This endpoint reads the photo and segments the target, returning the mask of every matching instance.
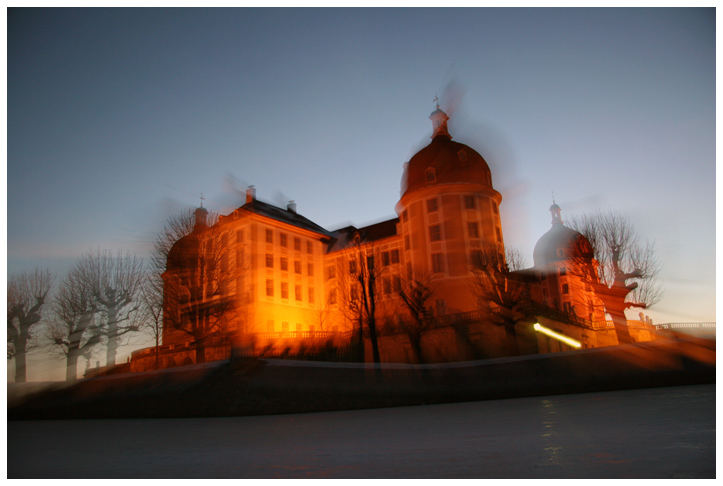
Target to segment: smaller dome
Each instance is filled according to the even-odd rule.
[[[552,215],[552,228],[542,236],[535,245],[533,252],[534,267],[543,268],[555,262],[567,260],[582,260],[589,263],[594,257],[592,246],[586,237],[580,233],[563,225],[560,214],[561,210],[559,206],[553,202],[550,211]]]

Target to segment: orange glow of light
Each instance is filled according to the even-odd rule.
[[[545,327],[538,323],[533,324],[533,329],[537,332],[539,332],[553,338],[566,344],[576,349],[582,347],[580,342],[562,334],[556,332],[550,329]]]

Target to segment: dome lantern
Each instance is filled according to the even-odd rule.
[[[440,109],[436,95],[434,99],[436,107],[435,111],[431,113],[429,117],[433,124],[433,135],[430,137],[433,139],[439,136],[442,136],[451,139],[452,138],[448,131],[447,124],[449,117],[445,112]]]
[[[550,213],[551,213],[552,219],[551,223],[554,224],[562,224],[561,213],[561,209],[553,200],[553,204],[551,205],[549,209]]]

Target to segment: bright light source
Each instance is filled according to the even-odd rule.
[[[533,324],[533,329],[555,339],[567,344],[572,347],[576,348],[580,348],[581,344],[580,342],[562,334],[556,332],[550,329],[545,327],[538,323]]]

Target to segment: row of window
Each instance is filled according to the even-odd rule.
[[[285,271],[289,271],[289,261],[287,257],[279,257],[279,266],[280,270]],[[265,267],[270,269],[274,269],[274,255],[267,253],[265,256]],[[298,274],[302,274],[302,264],[300,260],[295,260],[293,263],[294,273]],[[307,276],[314,276],[314,263],[307,263]]]
[[[266,279],[266,297],[273,297],[275,292],[274,279]],[[288,282],[280,282],[280,295],[282,299],[289,299],[289,289],[290,287]],[[303,289],[301,285],[294,285],[294,299],[298,302],[303,301]],[[308,303],[314,303],[314,288],[309,286],[307,293],[308,299]]]
[[[429,229],[429,233],[430,241],[434,242],[442,240],[442,231],[440,223],[435,225],[430,225]],[[468,222],[468,233],[470,238],[479,238],[480,234],[479,227],[477,222]],[[501,242],[502,238],[500,229],[496,227],[496,232],[497,240]],[[405,249],[409,249],[409,241],[408,236],[405,236]]]
[[[463,202],[465,209],[469,209],[472,210],[477,209],[477,200],[475,196],[471,195],[463,195]],[[439,207],[438,198],[432,198],[425,201],[426,202],[427,213],[433,213],[438,211]],[[406,210],[402,212],[401,218],[403,223],[406,223],[408,220],[408,213]],[[496,204],[493,203],[491,204],[494,214],[499,214],[499,210]]]
[[[312,333],[316,330],[314,325],[302,326],[302,323],[295,323],[295,332],[300,333],[307,332]],[[289,321],[282,321],[281,324],[280,332],[285,333],[292,332]],[[276,332],[274,320],[267,320],[267,332],[271,333]],[[334,325],[331,330],[333,332],[339,332],[339,327]]]
[[[289,238],[287,234],[282,232],[278,232],[278,241],[279,245],[283,248],[288,248],[289,244]],[[266,228],[265,233],[265,239],[266,243],[273,244],[274,242],[274,230]],[[302,241],[300,237],[293,237],[293,249],[296,251],[302,251]],[[312,242],[307,240],[306,243],[306,251],[309,255],[313,253],[313,246]]]
[[[400,254],[399,249],[391,249],[393,250],[381,252],[382,264],[384,267],[400,263]],[[332,265],[327,266],[326,275],[327,281],[336,277],[336,265],[332,264]],[[358,267],[358,263],[356,259],[350,259],[348,263],[349,273],[353,275],[357,273]],[[366,264],[368,269],[374,269],[374,264],[375,260],[373,255],[366,256]]]

